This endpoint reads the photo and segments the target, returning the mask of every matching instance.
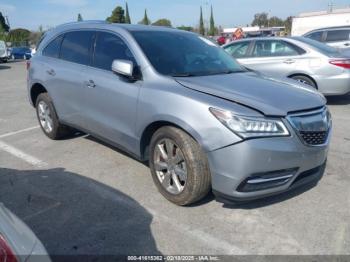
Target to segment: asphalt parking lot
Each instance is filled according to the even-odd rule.
[[[50,255],[99,254],[149,255],[162,254],[166,255],[195,254],[217,255],[230,254],[245,254],[284,255],[289,254],[312,255],[316,254],[321,255],[350,254],[350,96],[329,98],[329,106],[332,112],[334,127],[326,174],[316,187],[308,187],[283,195],[243,205],[228,205],[217,202],[210,196],[200,203],[191,207],[178,207],[166,201],[157,191],[153,183],[147,166],[87,135],[81,135],[61,141],[50,141],[39,129],[34,110],[27,101],[25,62],[15,62],[0,65],[0,202],[22,219],[35,233],[47,249]]]

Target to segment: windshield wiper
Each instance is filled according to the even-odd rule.
[[[231,74],[238,73],[247,72],[243,70],[227,70],[225,71],[218,72],[215,74]]]
[[[170,75],[173,77],[190,77],[197,76],[195,74],[191,73],[177,73],[175,74]]]

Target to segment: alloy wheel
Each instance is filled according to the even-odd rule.
[[[176,195],[180,194],[184,189],[186,184],[187,178],[187,168],[184,156],[180,148],[176,144],[173,140],[167,138],[159,141],[156,145],[154,152],[154,165],[157,177],[162,186],[170,193]]]
[[[49,107],[44,101],[40,101],[38,105],[38,114],[40,123],[42,127],[46,133],[51,133],[53,129],[53,120],[51,115],[51,111]]]

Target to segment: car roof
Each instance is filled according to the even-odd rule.
[[[73,22],[60,25],[53,29],[54,30],[70,29],[85,29],[93,27],[98,29],[117,28],[123,29],[130,32],[131,31],[167,31],[171,32],[176,31],[186,32],[186,31],[175,29],[175,28],[159,26],[145,25],[126,24],[112,23],[106,21],[98,20],[90,20],[92,21],[87,21]]]
[[[309,34],[315,32],[322,31],[331,30],[346,29],[350,29],[350,25],[346,26],[342,26],[328,27],[321,28],[310,31],[304,34],[304,35]]]
[[[224,45],[223,47],[228,46],[232,44],[237,43],[249,41],[253,41],[266,40],[286,40],[291,39],[293,38],[285,37],[248,37],[250,38],[246,38],[238,40],[233,41]]]

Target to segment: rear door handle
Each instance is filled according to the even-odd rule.
[[[286,64],[291,64],[295,63],[295,60],[291,59],[288,59],[283,62]]]
[[[55,76],[56,73],[55,72],[53,69],[50,69],[46,71],[47,73],[48,74],[52,76]]]
[[[96,85],[93,80],[89,80],[85,82],[86,87],[91,88],[95,88],[96,86]]]

